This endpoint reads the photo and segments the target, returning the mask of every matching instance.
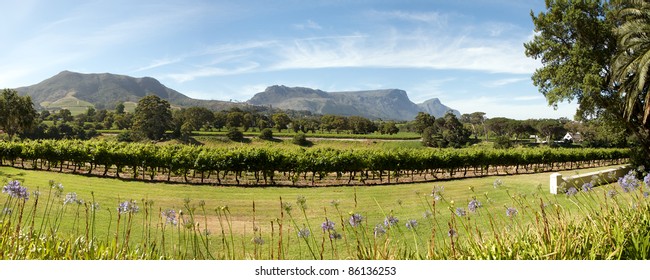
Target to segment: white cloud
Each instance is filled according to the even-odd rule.
[[[321,25],[312,20],[308,20],[307,22],[293,25],[294,28],[300,30],[309,30],[307,29],[319,30],[323,29]]]
[[[489,87],[499,87],[507,85],[524,81],[530,81],[530,77],[524,77],[520,78],[508,78],[495,80],[484,83],[483,84],[484,86]]]
[[[407,21],[420,22],[442,26],[446,25],[448,20],[448,16],[444,14],[437,12],[433,11],[429,12],[413,12],[397,10],[392,11],[373,11],[369,12],[369,15],[374,18],[385,19],[395,19]]]

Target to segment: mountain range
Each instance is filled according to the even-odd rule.
[[[436,98],[417,104],[412,102],[405,91],[398,89],[338,92],[327,92],[315,89],[301,87],[271,86],[256,94],[249,101],[242,103],[225,101],[193,99],[175,90],[168,88],[152,77],[137,78],[107,73],[97,74],[86,74],[64,71],[37,84],[15,89],[19,94],[30,96],[38,109],[58,110],[64,108],[76,113],[85,112],[89,106],[98,109],[113,109],[117,104],[122,103],[133,108],[139,99],[150,94],[156,95],[170,102],[173,107],[201,106],[215,111],[224,110],[234,107],[257,107],[258,109],[271,108],[310,112],[316,114],[331,114],[349,116],[357,115],[373,119],[396,120],[411,120],[421,111],[439,117],[450,111],[457,115],[461,113],[444,105]]]
[[[420,104],[413,103],[404,90],[396,89],[387,89],[362,91],[328,92],[309,88],[280,86],[276,85],[268,87],[265,91],[255,94],[247,103],[260,106],[271,106],[282,109],[306,110],[318,114],[329,114],[349,116],[357,115],[372,119],[397,120],[413,120],[418,112],[425,112],[440,118],[449,111],[459,116],[459,112],[444,105],[436,98],[428,100]]]

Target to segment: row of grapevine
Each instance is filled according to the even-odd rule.
[[[627,149],[584,149],[522,148],[504,150],[492,149],[400,149],[390,150],[368,149],[293,149],[244,147],[230,148],[212,148],[184,145],[164,145],[99,141],[55,140],[40,140],[19,142],[0,142],[0,158],[2,162],[27,168],[69,170],[107,176],[108,172],[117,177],[123,172],[134,178],[154,180],[178,178],[188,181],[188,176],[221,184],[223,180],[233,180],[240,185],[240,178],[249,181],[254,180],[254,184],[276,184],[276,178],[281,176],[294,184],[305,184],[335,176],[336,180],[366,180],[371,177],[383,182],[405,174],[431,174],[434,178],[438,174],[450,174],[472,171],[474,175],[487,173],[491,170],[502,170],[506,167],[513,169],[516,174],[522,169],[551,170],[562,165],[565,169],[595,162],[616,163],[629,157]]]

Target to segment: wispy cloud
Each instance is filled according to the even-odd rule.
[[[522,77],[518,78],[508,78],[495,80],[483,83],[484,86],[489,87],[501,87],[507,85],[516,83],[524,81],[530,81],[530,77]]]
[[[439,26],[443,26],[447,24],[448,19],[447,15],[435,11],[425,12],[415,12],[398,10],[388,11],[381,11],[373,10],[368,13],[369,16],[380,19],[394,19],[406,21],[419,22],[430,24],[434,24]]]
[[[323,29],[321,25],[312,20],[308,20],[308,21],[304,23],[295,24],[292,26],[296,29],[301,30],[309,30],[307,29],[319,30]]]

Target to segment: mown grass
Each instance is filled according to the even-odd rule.
[[[0,232],[0,245],[5,249],[2,258],[9,259],[252,259],[568,259],[593,259],[648,258],[650,220],[647,199],[639,192],[624,193],[616,186],[606,186],[572,196],[548,194],[548,173],[466,179],[432,183],[365,187],[287,188],[246,188],[157,184],[1,167],[0,172],[7,182],[18,179],[33,194],[24,202],[4,194],[5,206],[11,213],[3,210]],[[133,202],[141,208],[138,213],[119,213],[117,206],[126,201]],[[163,213],[174,209],[176,225],[169,223]],[[64,200],[73,193],[84,202],[64,204]],[[363,219],[357,226],[351,226],[350,219],[352,214],[362,215]],[[471,212],[467,206],[473,199],[482,203],[476,212]],[[395,217],[400,221],[390,227],[383,224],[387,217]],[[335,222],[333,228],[323,232],[320,225],[327,221]],[[517,214],[510,217],[506,214],[508,208],[516,210]],[[33,195],[35,191],[40,192],[38,203]],[[607,197],[613,190],[619,195]],[[62,190],[50,186],[63,185]]]

